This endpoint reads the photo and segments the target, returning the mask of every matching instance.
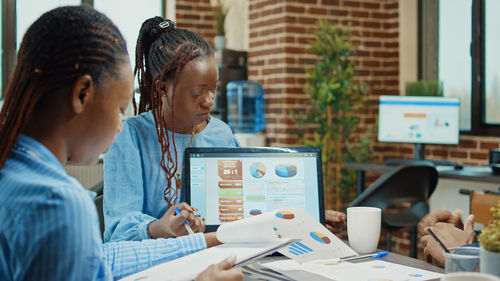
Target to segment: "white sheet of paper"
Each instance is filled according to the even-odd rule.
[[[279,241],[278,236],[274,233],[273,227],[275,224],[275,212],[269,212],[263,214],[251,217],[241,220],[223,224],[217,229],[217,239],[224,243],[233,243],[250,242],[255,243],[275,241]]]
[[[119,280],[124,281],[143,280],[154,281],[170,281],[193,280],[200,273],[212,264],[218,263],[227,258],[233,255],[237,256],[236,264],[259,256],[264,253],[268,253],[270,249],[280,245],[285,245],[292,239],[283,239],[279,241],[259,244],[251,244],[247,243],[241,244],[224,244],[201,251],[161,264],[155,266]]]
[[[217,231],[217,236],[218,240],[224,243],[261,242],[277,241],[281,238],[288,238],[301,239],[301,241],[296,242],[278,252],[301,263],[319,259],[354,256],[358,254],[324,227],[303,209],[293,208],[265,213],[260,215],[221,225]]]
[[[403,281],[410,280],[421,281],[426,280],[437,279],[443,276],[443,274],[433,272],[397,264],[379,260],[376,260],[360,263],[339,262],[339,259],[333,259],[329,260],[322,260],[300,264],[292,260],[285,260],[261,264],[274,270],[286,275],[288,271],[301,270],[307,271],[337,281],[360,281],[379,280]]]

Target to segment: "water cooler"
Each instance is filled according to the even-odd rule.
[[[232,81],[227,84],[226,88],[228,115],[228,125],[232,128],[234,133],[239,133],[254,134],[264,130],[265,126],[264,105],[263,87],[258,83],[250,81]]]

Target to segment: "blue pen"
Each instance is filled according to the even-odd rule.
[[[384,256],[388,254],[388,252],[386,251],[382,251],[374,254],[371,254],[359,256],[347,258],[341,259],[344,261],[351,261],[360,259],[371,258],[379,258]]]
[[[186,219],[184,224],[189,234],[194,234],[193,230],[190,228],[188,220]],[[178,215],[182,215],[181,211],[177,208],[175,208],[175,213]]]

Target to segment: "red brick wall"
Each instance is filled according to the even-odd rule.
[[[212,8],[209,0],[176,0],[176,19],[178,27],[188,29],[193,31],[200,35],[211,45],[213,45],[213,40],[216,34],[216,28],[215,21],[213,17]]]
[[[487,165],[488,163],[489,151],[500,147],[500,138],[496,137],[484,137],[478,136],[462,135],[460,138],[460,143],[457,145],[426,145],[426,159],[431,160],[450,160],[460,162],[467,165]],[[413,159],[413,145],[407,144],[395,144],[377,143],[373,150],[377,152],[374,156],[375,159],[402,158]]]
[[[275,146],[296,145],[296,138],[289,133],[297,128],[290,112],[307,107],[309,98],[304,92],[306,77],[306,69],[316,58],[310,51],[309,40],[313,40],[317,19],[327,19],[345,26],[350,26],[353,42],[358,44],[358,52],[355,59],[359,79],[365,82],[368,87],[365,106],[359,113],[361,120],[358,132],[372,132],[373,142],[373,160],[384,160],[388,158],[413,158],[413,144],[392,144],[376,142],[376,125],[378,114],[378,99],[380,95],[399,94],[399,21],[397,0],[367,0],[363,1],[329,0],[300,0],[290,1],[268,0],[251,0],[249,7],[250,41],[249,58],[249,79],[263,83],[265,93],[267,145]],[[484,165],[488,163],[488,151],[500,147],[500,138],[462,135],[459,145],[426,145],[426,158],[430,160],[452,160],[471,165]]]
[[[249,21],[250,26],[249,79],[262,83],[264,87],[266,111],[266,132],[269,146],[293,145],[297,140],[288,133],[297,127],[290,112],[303,108],[309,104],[309,96],[303,92],[306,79],[306,69],[317,58],[311,53],[309,41],[314,39],[318,19],[325,19],[350,27],[353,42],[359,46],[356,57],[358,77],[370,87],[365,101],[366,107],[360,111],[360,131],[375,130],[378,94],[398,94],[399,77],[398,40],[398,1],[350,1],[328,0],[286,1],[276,1],[256,0],[250,2]]]

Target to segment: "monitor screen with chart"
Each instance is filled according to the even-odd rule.
[[[281,148],[187,148],[185,154],[187,193],[187,202],[198,209],[204,217],[208,229],[212,229],[223,223],[253,216],[270,211],[286,208],[302,208],[319,221],[324,222],[323,185],[320,149],[311,147]]]
[[[378,141],[383,142],[417,143],[424,144],[458,144],[459,140],[459,109],[460,103],[458,98],[442,97],[388,96],[380,96],[379,103],[378,136]]]

